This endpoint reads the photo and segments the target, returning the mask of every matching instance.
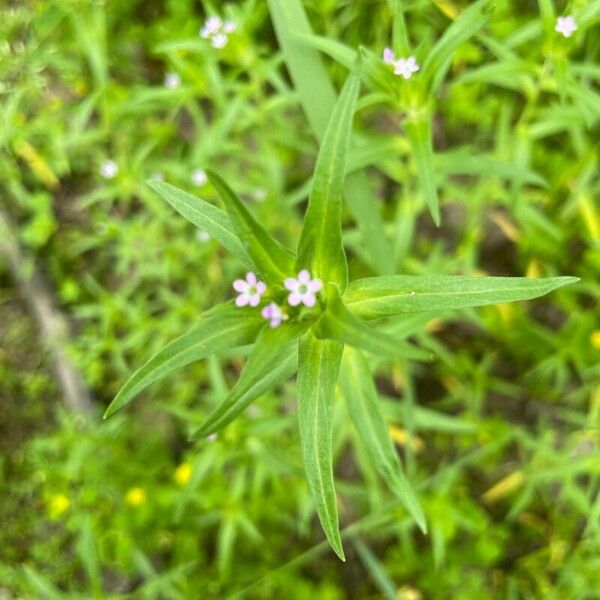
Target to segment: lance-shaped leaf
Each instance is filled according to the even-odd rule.
[[[146,183],[187,220],[196,226],[205,230],[243,263],[248,268],[253,271],[256,267],[238,236],[229,218],[225,212],[207,202],[172,185],[156,180],[150,180]]]
[[[331,115],[318,156],[307,210],[299,243],[297,267],[302,268],[309,267],[314,274],[326,282],[334,282],[345,288],[347,281],[347,265],[342,242],[341,225],[342,192],[346,166],[346,156],[348,149],[353,118],[360,85],[359,67],[357,66],[349,76]]]
[[[223,402],[209,414],[205,421],[193,435],[194,439],[217,431],[228,424],[250,404],[253,400],[272,387],[288,378],[296,368],[296,345],[295,340],[307,330],[309,323],[305,322],[285,323],[276,328],[271,328],[265,325],[256,340],[255,345],[249,356],[239,379]]]
[[[405,132],[410,144],[412,158],[414,162],[419,182],[425,197],[426,203],[436,225],[440,224],[439,202],[435,175],[433,146],[432,142],[431,119],[429,110],[423,110],[408,118],[404,126]]]
[[[390,488],[398,497],[424,533],[427,529],[425,517],[415,492],[404,474],[379,406],[377,394],[367,362],[360,351],[346,347],[340,380],[340,386],[347,401],[348,410],[353,423],[375,467]]]
[[[488,7],[490,0],[479,0],[466,8],[448,28],[427,55],[422,67],[423,78],[428,82],[430,96],[434,95],[445,77],[451,64],[454,52],[463,43],[478,32],[480,28],[484,26],[490,15],[490,11]]]
[[[259,271],[265,278],[273,280],[280,281],[294,271],[294,254],[271,236],[255,219],[238,196],[233,191],[220,176],[211,171],[207,171],[207,175],[210,181],[216,189],[225,206],[228,215],[238,235]]]
[[[298,414],[301,448],[304,466],[312,497],[323,529],[332,548],[341,559],[345,560],[339,529],[337,506],[334,484],[332,460],[332,428],[334,395],[343,349],[342,345],[333,341],[322,341],[315,338],[310,330],[299,340],[297,391],[298,389]]]
[[[340,298],[335,286],[331,284],[327,286],[327,304],[326,309],[318,321],[313,327],[313,333],[320,339],[331,339],[380,355],[397,359],[431,360],[431,354],[373,328],[362,321],[347,310]]]
[[[317,139],[322,140],[329,119],[336,101],[336,93],[324,64],[318,51],[308,46],[298,39],[297,34],[312,35],[312,30],[301,0],[268,0],[269,9],[279,44],[282,50],[286,65],[303,109],[312,130]],[[385,234],[383,222],[379,213],[376,200],[370,188],[368,180],[364,173],[353,173],[346,178],[344,193],[346,205],[355,222],[360,233],[361,243],[364,247],[364,259],[377,274],[393,273],[394,269],[393,255],[390,243]]]
[[[349,285],[343,298],[346,307],[353,315],[366,319],[373,319],[397,314],[438,310],[458,309],[493,304],[528,300],[542,296],[558,288],[578,281],[577,277],[558,277],[534,279],[518,277],[483,277],[426,275],[420,276],[398,275],[355,280]]]
[[[250,315],[233,306],[232,313],[202,319],[198,325],[185,334],[169,343],[153,357],[134,373],[121,389],[105,412],[104,418],[109,417],[128,403],[145,388],[176,370],[193,362],[205,358],[211,354],[248,344],[254,341],[264,323],[263,317]]]

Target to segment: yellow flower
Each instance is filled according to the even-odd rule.
[[[600,330],[596,330],[594,331],[593,331],[590,337],[591,344],[594,349],[600,350]]]
[[[145,503],[146,499],[146,494],[143,488],[135,487],[128,490],[126,494],[125,499],[126,503],[132,506],[136,507],[141,505]]]
[[[67,511],[70,506],[70,502],[67,496],[63,494],[56,494],[50,499],[49,506],[49,511],[52,517],[57,517],[66,511]]]
[[[174,473],[174,478],[177,483],[181,486],[185,486],[189,481],[191,477],[193,471],[192,467],[189,463],[185,462],[177,467]]]

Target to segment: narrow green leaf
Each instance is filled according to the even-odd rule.
[[[341,225],[342,192],[346,166],[346,156],[348,149],[354,113],[360,85],[359,67],[357,66],[348,77],[333,111],[319,152],[307,209],[299,243],[297,267],[302,268],[310,267],[313,274],[320,278],[325,282],[334,282],[345,288],[347,281],[347,265],[342,242]]]
[[[323,529],[332,548],[341,559],[345,560],[339,528],[337,506],[334,484],[332,458],[332,427],[334,394],[343,350],[343,346],[337,342],[316,340],[310,330],[299,340],[298,369],[298,416],[302,456],[311,494]]]
[[[432,141],[431,118],[429,111],[425,110],[409,118],[405,123],[404,128],[411,147],[411,153],[417,173],[418,180],[423,191],[428,208],[436,225],[440,224],[439,202],[436,181],[436,175],[434,163],[434,155]]]
[[[401,359],[430,360],[431,354],[373,328],[364,323],[345,308],[334,285],[328,285],[327,290],[327,305],[325,311],[319,320],[313,327],[314,335],[320,339],[332,339],[373,353],[392,358]]]
[[[229,218],[225,212],[207,202],[172,185],[156,180],[150,180],[146,183],[187,220],[196,226],[205,230],[243,263],[248,268],[252,270],[256,268],[241,241],[237,236]]]
[[[182,336],[172,341],[134,373],[121,389],[105,412],[104,418],[109,417],[128,403],[145,388],[176,370],[193,362],[205,358],[211,354],[248,344],[254,341],[265,320],[259,315],[250,315],[242,309],[232,307],[231,313],[203,319],[198,325]]]
[[[360,279],[354,281],[349,285],[343,298],[344,304],[351,313],[361,318],[372,319],[403,313],[466,308],[501,303],[528,300],[542,296],[558,288],[578,281],[577,277],[559,277],[535,279],[516,277],[482,277],[431,275],[417,276],[400,275]]]
[[[466,8],[448,28],[427,55],[422,67],[423,78],[429,83],[429,90],[430,96],[434,95],[444,79],[452,61],[454,53],[459,46],[477,33],[485,24],[489,18],[491,12],[488,7],[490,0],[479,0]]]
[[[398,55],[405,56],[412,54],[406,26],[402,4],[402,0],[391,0],[394,14],[392,32],[392,38],[393,48]]]
[[[359,536],[352,538],[352,542],[361,561],[370,574],[374,582],[385,600],[398,600],[399,596],[398,587],[391,578],[378,558],[362,540]]]
[[[351,70],[356,62],[357,56],[357,52],[351,48],[340,42],[324,36],[321,36],[296,30],[293,30],[289,32],[298,42],[307,46],[318,50],[329,56],[342,65]]]
[[[209,414],[205,421],[192,437],[196,439],[223,428],[228,424],[239,414],[256,398],[291,375],[296,367],[297,357],[295,340],[307,330],[308,322],[299,323],[284,323],[278,327],[273,329],[265,325],[256,340],[255,345],[250,354],[238,381],[222,403]]]
[[[317,49],[308,47],[297,38],[298,33],[311,35],[312,31],[301,1],[297,0],[268,0],[269,9],[279,44],[282,50],[287,68],[312,131],[316,138],[321,140],[325,131],[336,100],[336,93]],[[364,249],[364,259],[377,274],[394,273],[393,255],[390,243],[385,234],[383,223],[377,207],[377,202],[370,188],[367,177],[364,173],[354,173],[346,178],[344,189],[344,197],[349,211],[358,227]]]
[[[278,41],[283,53],[288,70],[301,104],[311,127],[317,138],[321,137],[326,127],[336,99],[335,90],[318,52],[306,48],[305,44],[292,34],[292,30],[298,33],[313,34],[301,0],[268,0],[269,9]]]
[[[237,233],[259,271],[266,278],[281,281],[294,272],[294,254],[272,237],[254,218],[239,198],[220,176],[209,170],[207,176],[217,191],[224,204],[230,219]]]
[[[349,413],[354,425],[364,444],[374,465],[391,490],[396,494],[422,531],[426,533],[427,529],[425,517],[415,492],[403,473],[396,451],[389,435],[385,421],[379,407],[377,394],[367,362],[361,352],[350,348],[346,348],[340,380],[340,386],[348,404]]]

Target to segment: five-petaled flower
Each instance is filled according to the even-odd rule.
[[[276,328],[281,324],[283,320],[287,319],[287,315],[283,313],[278,305],[274,303],[270,303],[261,311],[261,315],[268,320],[271,328]]]
[[[556,31],[562,34],[565,38],[569,38],[577,29],[577,25],[575,20],[573,16],[568,16],[564,17],[560,16],[562,17],[558,17],[555,28],[555,32]]]
[[[407,58],[400,58],[396,59],[395,55],[391,48],[386,47],[383,52],[383,59],[384,63],[393,66],[395,75],[401,75],[405,79],[409,79],[416,72],[420,70],[420,66],[418,65],[414,56],[411,56]]]
[[[288,303],[292,306],[297,306],[301,303],[308,307],[314,306],[316,302],[316,294],[322,287],[322,281],[319,279],[312,279],[309,271],[305,269],[298,274],[297,278],[287,278],[284,282],[284,287],[291,292],[288,296]]]
[[[266,284],[263,282],[258,280],[254,272],[248,272],[245,280],[239,279],[234,281],[233,287],[239,294],[234,303],[239,307],[242,307],[248,305],[255,307],[260,303],[261,297],[265,292],[267,288]]]

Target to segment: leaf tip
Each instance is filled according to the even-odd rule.
[[[331,546],[335,553],[342,562],[346,562],[346,559],[345,554],[340,540],[339,542],[335,544],[331,544]]]

